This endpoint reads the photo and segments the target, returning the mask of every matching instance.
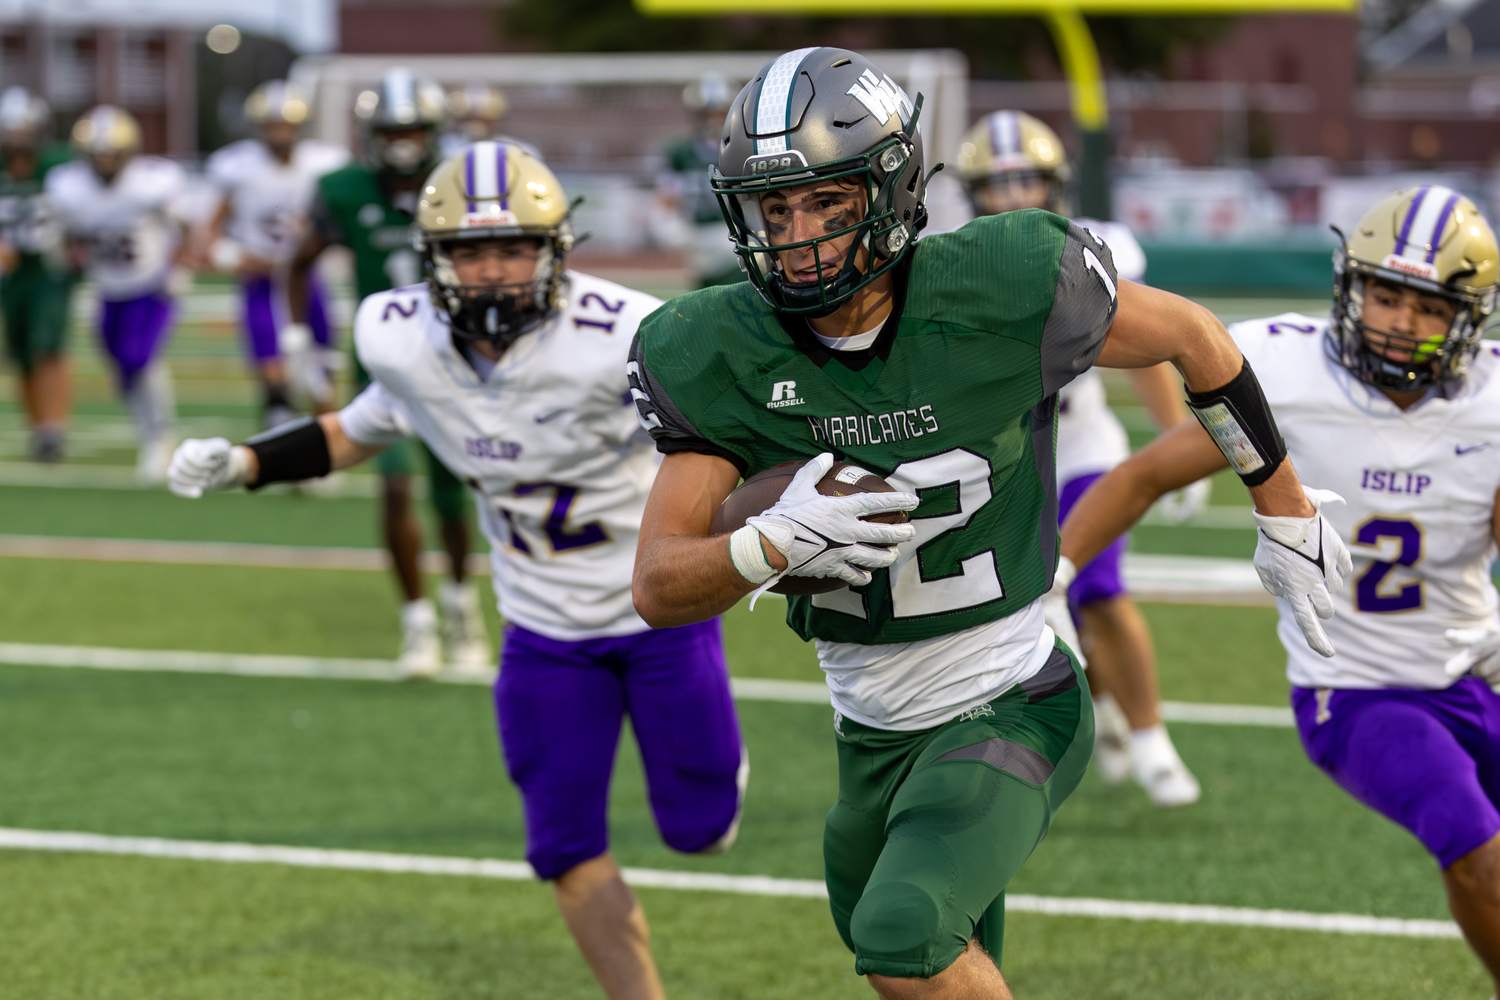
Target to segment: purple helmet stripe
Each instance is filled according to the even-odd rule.
[[[1456,193],[1452,193],[1443,205],[1439,213],[1437,221],[1433,230],[1425,260],[1429,263],[1433,263],[1437,252],[1440,247],[1442,236],[1447,223],[1460,196]]]
[[[472,145],[465,153],[465,195],[472,196],[475,189],[475,165],[474,161],[475,151]],[[467,211],[471,213],[476,212],[476,204],[471,197],[467,201]]]
[[[1394,253],[1399,256],[1403,254],[1408,243],[1411,230],[1424,199],[1429,190],[1427,186],[1419,188],[1410,205],[1397,237]]]
[[[507,143],[497,143],[496,167],[497,171],[497,189],[500,200],[500,206],[502,210],[508,210],[507,162],[508,152]]]

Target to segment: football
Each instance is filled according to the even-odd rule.
[[[760,514],[774,506],[805,462],[793,461],[774,466],[747,479],[724,500],[711,522],[710,533],[715,535],[732,532],[743,526],[749,518]],[[880,477],[858,466],[836,461],[817,486],[818,492],[826,496],[846,496],[861,493],[889,493],[897,490]],[[771,588],[772,592],[787,595],[806,595],[829,592],[846,585],[840,579],[829,577],[785,577]],[[903,523],[909,519],[903,510],[873,515],[865,519],[887,523]]]

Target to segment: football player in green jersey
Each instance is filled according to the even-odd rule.
[[[71,401],[71,376],[65,351],[70,296],[75,274],[67,263],[62,228],[52,216],[42,195],[43,179],[50,168],[72,157],[66,145],[41,142],[52,115],[45,100],[21,87],[10,87],[0,97],[0,310],[3,314],[7,349],[20,374],[20,396],[24,403],[31,429],[30,456],[41,462],[57,462],[63,458],[65,429]]]
[[[710,71],[686,86],[681,97],[692,131],[676,138],[664,150],[668,168],[657,180],[657,200],[660,211],[652,219],[658,241],[684,250],[696,287],[739,282],[745,278],[728,239],[714,194],[709,186],[709,167],[717,162],[718,143],[723,119],[736,93],[726,76]]]
[[[665,455],[644,515],[632,591],[637,609],[656,628],[706,619],[783,576],[838,577],[850,586],[788,600],[788,624],[816,644],[832,699],[841,784],[825,828],[825,873],[836,927],[881,997],[1009,997],[1000,966],[1005,886],[1034,848],[1082,774],[1092,746],[1093,715],[1075,658],[1042,611],[1059,560],[1054,445],[1057,391],[1094,363],[1131,369],[1170,360],[1186,378],[1190,406],[1215,436],[1272,527],[1260,538],[1267,588],[1321,614],[1349,566],[1347,554],[1299,483],[1254,376],[1221,324],[1206,310],[1173,295],[1116,279],[1108,246],[1062,217],[1034,209],[976,220],[958,231],[915,242],[927,215],[918,107],[868,59],[841,49],[794,50],[767,64],[739,94],[726,119],[714,185],[750,282],[686,293],[642,323],[630,364],[638,412]],[[806,463],[774,506],[728,535],[710,536],[712,515],[741,478],[790,460]],[[828,497],[814,489],[835,456],[884,476],[899,493]],[[1311,644],[1332,654],[1311,610],[1303,623]],[[892,508],[912,511],[906,525],[862,520]]]
[[[306,324],[308,275],[320,254],[330,245],[345,245],[353,252],[357,298],[423,281],[420,259],[412,245],[411,223],[422,181],[441,158],[439,140],[446,96],[442,88],[402,67],[387,71],[378,88],[359,94],[353,111],[365,126],[367,162],[349,165],[320,178],[311,211],[312,227],[292,262],[288,283],[289,308],[295,324]],[[403,635],[399,662],[408,676],[432,676],[444,663],[436,610],[423,595],[419,561],[423,533],[412,507],[412,478],[423,455],[450,569],[439,595],[450,663],[465,671],[492,668],[493,658],[482,620],[477,591],[467,576],[466,561],[470,548],[466,488],[420,441],[410,439],[383,452],[376,460],[383,482],[383,533],[405,601],[401,614]],[[360,390],[370,381],[356,361],[355,377]],[[304,326],[300,339],[310,338]]]

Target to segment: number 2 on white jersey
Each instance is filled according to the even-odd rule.
[[[943,577],[928,577],[922,565],[922,547],[942,536],[965,529],[973,515],[992,498],[990,461],[964,449],[953,449],[934,456],[904,463],[896,468],[887,479],[896,489],[924,495],[938,491],[954,491],[953,512],[935,516],[915,518],[916,538],[889,571],[894,619],[905,619],[956,611],[1001,599],[1005,594],[991,549],[958,561],[961,572]]]

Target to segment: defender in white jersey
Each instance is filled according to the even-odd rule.
[[[1500,695],[1500,604],[1490,573],[1500,529],[1500,346],[1479,338],[1494,305],[1500,264],[1494,233],[1467,197],[1432,185],[1399,192],[1382,200],[1365,215],[1336,256],[1336,291],[1332,320],[1292,314],[1237,324],[1229,330],[1259,378],[1300,475],[1344,499],[1323,512],[1356,559],[1351,585],[1331,598],[1333,615],[1324,626],[1337,654],[1316,656],[1302,640],[1296,607],[1283,600],[1278,634],[1286,647],[1296,720],[1309,758],[1356,798],[1413,832],[1441,865],[1453,914],[1500,989]],[[1219,442],[1192,423],[1163,436],[1097,483],[1064,525],[1063,552],[1081,560],[1131,522],[1158,493],[1222,466],[1238,455],[1221,415],[1206,422]]]
[[[261,85],[245,100],[245,117],[259,128],[260,136],[231,143],[209,157],[205,170],[220,192],[221,202],[205,233],[207,265],[236,274],[242,291],[242,325],[248,353],[262,383],[264,395],[263,424],[269,429],[294,417],[293,394],[319,410],[331,409],[333,389],[326,352],[330,348],[331,330],[323,290],[314,278],[307,282],[307,323],[293,325],[288,314],[285,285],[288,268],[308,227],[308,212],[318,178],[346,164],[350,156],[342,146],[297,136],[310,110],[310,100],[295,86],[276,79]]]
[[[116,366],[118,382],[137,423],[141,441],[137,470],[143,482],[160,482],[172,451],[175,405],[169,372],[160,357],[169,338],[175,307],[175,279],[186,255],[182,238],[187,215],[183,199],[187,176],[179,165],[162,157],[140,155],[141,129],[126,110],[103,104],[87,113],[74,124],[71,141],[81,158],[50,170],[44,188],[66,231],[75,263],[81,265],[95,286],[100,302],[100,337]]]
[[[643,914],[608,853],[606,818],[610,773],[626,712],[640,747],[656,823],[669,846],[684,852],[723,851],[734,841],[747,770],[728,684],[717,620],[651,632],[632,606],[631,577],[643,506],[658,467],[654,444],[637,423],[626,375],[626,356],[638,323],[661,302],[610,282],[564,270],[571,239],[566,194],[541,161],[506,143],[480,142],[440,166],[426,182],[417,213],[428,282],[367,297],[356,316],[354,345],[373,383],[342,411],[291,424],[234,448],[224,439],[184,442],[172,464],[171,487],[184,496],[229,486],[308,478],[355,463],[414,433],[476,493],[492,550],[493,578],[507,629],[495,695],[506,764],[525,802],[529,860],[541,878],[553,880],[563,915],[608,996],[661,998]]]
[[[1086,565],[1061,564],[1049,600],[1049,623],[1067,630],[1076,622],[1093,695],[1096,723],[1095,761],[1104,780],[1112,785],[1133,777],[1158,807],[1169,808],[1195,803],[1200,795],[1199,784],[1180,758],[1160,716],[1154,650],[1148,625],[1125,589],[1122,562],[1128,539],[1123,534]],[[1033,207],[1070,215],[1068,190],[1071,172],[1061,140],[1045,123],[1021,111],[1001,110],[984,116],[964,135],[957,163],[974,214],[979,217]],[[1090,484],[1131,454],[1126,430],[1107,405],[1105,385],[1097,369],[1091,369],[1060,390],[1057,420],[1057,471],[1059,518],[1064,518]],[[1135,391],[1162,431],[1187,419],[1178,381],[1167,364],[1129,371]],[[1110,246],[1118,277],[1141,283],[1146,270],[1146,255],[1127,226],[1080,217],[1074,220]],[[1177,524],[1193,516],[1208,499],[1207,481],[1190,485],[1162,500],[1162,512]]]

